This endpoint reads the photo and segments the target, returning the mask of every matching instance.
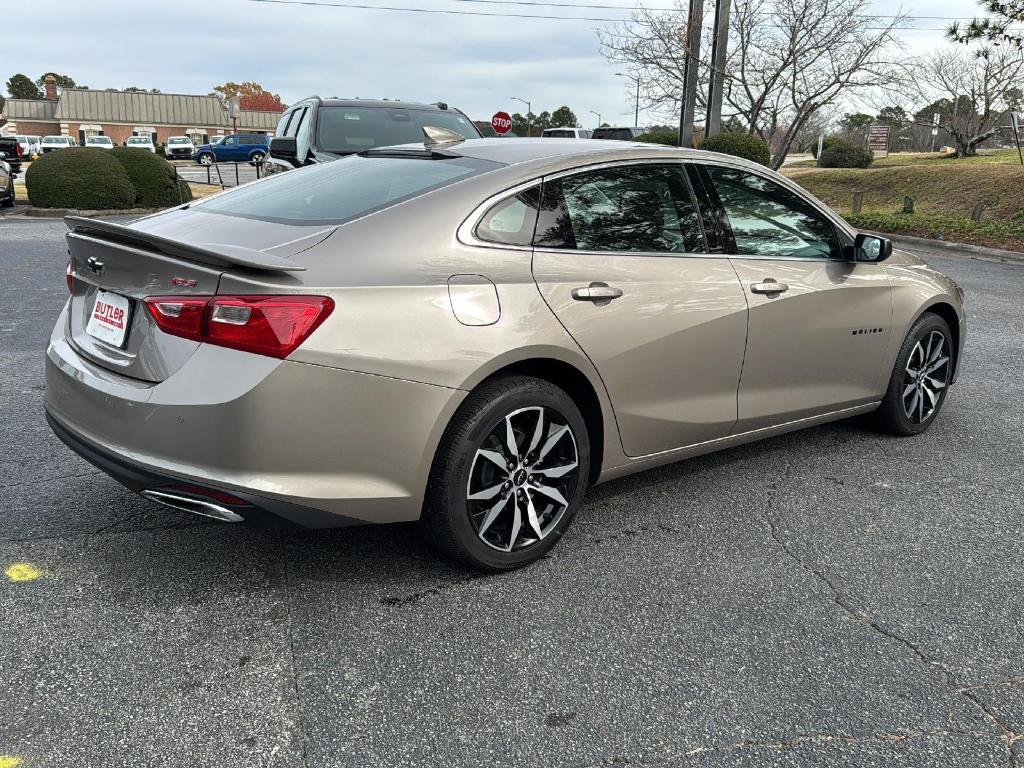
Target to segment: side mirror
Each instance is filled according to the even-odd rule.
[[[892,255],[892,243],[890,239],[864,233],[857,233],[853,250],[854,260],[858,262],[877,263],[884,261]]]
[[[270,140],[269,149],[271,157],[296,165],[298,164],[297,145],[295,137],[275,137]]]
[[[6,159],[7,155],[7,153],[2,151],[0,151],[0,160],[2,160]]]

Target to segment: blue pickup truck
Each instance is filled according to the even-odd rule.
[[[216,162],[262,162],[269,152],[269,138],[264,134],[244,133],[225,136],[223,140],[215,144],[204,144],[196,148],[192,157],[199,165],[210,165]]]

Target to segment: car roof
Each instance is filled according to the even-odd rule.
[[[443,109],[436,104],[429,104],[396,100],[391,100],[324,98],[313,96],[299,101],[306,101],[310,99],[315,99],[325,106],[360,107],[402,109],[410,109],[441,112],[457,112],[456,108],[450,107]]]
[[[493,138],[475,139],[444,147],[444,152],[510,165],[546,160],[550,161],[580,159],[595,162],[636,157],[721,158],[720,154],[644,142],[583,139],[566,139],[555,142],[545,142],[535,138]],[[405,145],[413,148],[422,145]],[[731,156],[729,160],[740,160]]]

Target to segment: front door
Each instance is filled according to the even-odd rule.
[[[238,151],[240,148],[238,135],[229,135],[213,148],[217,162],[226,162],[236,160]]]
[[[729,434],[737,418],[736,391],[744,350],[747,308],[743,290],[727,257],[708,255],[700,219],[680,164],[633,163],[545,179],[534,250],[533,273],[541,293],[557,317],[593,362],[610,396],[624,450],[630,456],[648,455],[721,437]]]
[[[726,247],[745,291],[750,309],[746,351],[739,391],[737,432],[743,432],[876,401],[882,397],[888,374],[880,369],[892,328],[891,286],[882,266],[849,260],[851,243],[816,206],[792,190],[759,174],[727,166],[707,165],[702,168],[724,211]]]

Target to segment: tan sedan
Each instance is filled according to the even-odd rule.
[[[440,549],[481,569],[503,570],[529,563],[548,551],[568,525],[590,485],[654,466],[833,420],[870,414],[875,426],[899,436],[920,433],[935,420],[956,377],[966,330],[961,291],[953,281],[879,238],[861,234],[793,183],[762,167],[727,156],[624,142],[495,140],[434,142],[381,149],[274,177],[123,226],[70,218],[69,298],[48,347],[47,418],[62,440],[135,491],[172,507],[219,518],[315,526],[417,520]]]

